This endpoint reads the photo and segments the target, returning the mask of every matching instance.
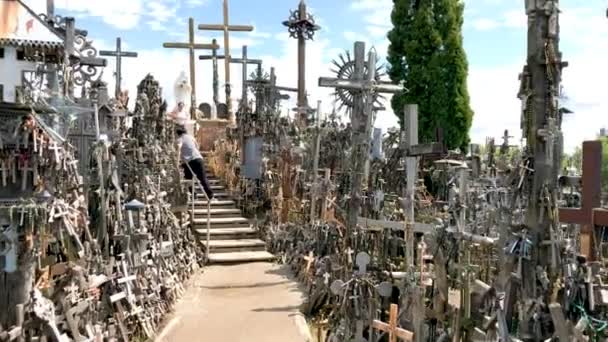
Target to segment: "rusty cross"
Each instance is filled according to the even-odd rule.
[[[119,36],[116,40],[116,51],[105,51],[103,50],[98,53],[102,56],[107,56],[116,57],[116,69],[115,74],[116,78],[115,97],[117,99],[120,97],[121,91],[122,71],[121,73],[122,67],[121,69],[122,63],[122,57],[130,57],[134,58],[138,56],[137,52],[122,51],[121,46],[122,48],[121,39]]]
[[[164,43],[162,47],[166,48],[189,49],[190,65],[190,72],[191,94],[191,119],[196,120],[196,109],[197,107],[196,98],[195,65],[195,55],[194,51],[201,49],[211,49],[211,50],[220,48],[215,43],[209,44],[195,44],[194,25],[194,19],[189,17],[189,43]]]
[[[397,304],[390,304],[389,323],[386,323],[379,320],[373,320],[372,325],[373,328],[387,333],[389,334],[389,342],[397,342],[398,338],[405,341],[413,341],[414,336],[413,332],[404,329],[397,326],[398,314],[398,308]]]
[[[578,224],[582,225],[581,230],[581,239],[584,239],[586,247],[581,246],[582,251],[587,251],[586,255],[592,259],[595,257],[592,240],[594,226],[608,226],[608,210],[600,209],[601,201],[601,176],[602,154],[602,146],[601,141],[585,141],[583,144],[583,163],[582,186],[582,204],[581,208],[559,208],[559,221],[565,223]]]
[[[198,26],[198,30],[218,31],[223,31],[224,35],[224,55],[228,58],[224,58],[225,66],[225,78],[226,100],[227,108],[231,122],[235,123],[235,117],[232,109],[231,100],[230,75],[230,57],[229,36],[229,32],[250,32],[254,30],[254,26],[242,25],[230,25],[229,23],[228,0],[223,0],[223,24],[215,25],[201,24]]]

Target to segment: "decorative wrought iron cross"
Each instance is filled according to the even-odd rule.
[[[235,118],[234,113],[232,109],[231,100],[230,75],[230,57],[229,36],[229,32],[250,32],[254,30],[254,26],[242,25],[230,25],[229,21],[228,0],[223,0],[223,24],[215,25],[201,24],[198,26],[198,30],[218,31],[223,31],[224,35],[224,55],[229,57],[224,59],[225,63],[225,74],[226,104],[230,119],[234,124]]]
[[[270,75],[270,80],[268,81],[250,80],[245,82],[247,86],[251,86],[255,87],[264,88],[267,92],[267,96],[266,100],[268,105],[273,109],[275,109],[277,105],[279,100],[289,99],[289,96],[280,94],[280,91],[292,92],[296,92],[299,90],[297,88],[278,86],[276,84],[276,79],[275,68],[271,66]],[[260,106],[258,103],[257,105],[259,108]]]
[[[118,99],[120,95],[121,91],[121,84],[122,78],[121,65],[122,57],[127,57],[134,58],[138,57],[138,53],[136,52],[122,51],[121,46],[121,38],[117,36],[116,41],[116,51],[109,51],[103,50],[99,52],[101,56],[111,56],[116,57],[116,72],[115,70],[116,79],[115,98]]]
[[[589,236],[593,236],[593,228],[599,226],[608,226],[608,210],[601,209],[601,176],[602,154],[602,146],[601,141],[585,141],[583,144],[583,163],[582,186],[582,204],[581,208],[559,208],[559,221],[565,223],[578,224],[582,225],[581,230],[581,238],[587,236],[581,249],[583,251],[587,250],[589,258],[593,260],[596,253],[593,249],[594,244]]]
[[[195,56],[194,51],[201,49],[219,49],[218,45],[214,44],[196,44],[194,40],[195,40],[194,31],[194,19],[189,17],[189,42],[187,43],[174,42],[164,43],[162,47],[166,48],[189,49],[190,65],[190,79],[192,91],[191,96],[191,118],[196,120],[196,110],[197,106],[196,99],[195,66]]]
[[[305,80],[306,56],[306,40],[312,40],[315,32],[321,29],[315,22],[314,17],[307,11],[307,7],[305,1],[301,0],[298,7],[298,10],[292,11],[288,20],[283,22],[283,26],[287,26],[291,37],[298,39],[298,100],[297,104],[298,116],[298,120],[301,120],[303,115],[305,115],[308,109],[308,105],[306,97],[306,84]]]

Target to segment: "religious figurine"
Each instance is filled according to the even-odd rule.
[[[173,120],[182,125],[186,125],[188,123],[191,104],[191,95],[192,89],[187,77],[183,70],[178,77],[175,82],[174,89],[174,95],[176,103],[175,107],[169,114],[170,119]]]

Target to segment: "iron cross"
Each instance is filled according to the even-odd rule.
[[[305,1],[301,0],[298,7],[298,10],[292,12],[288,20],[283,22],[283,25],[287,27],[291,37],[298,39],[298,101],[297,105],[298,115],[298,120],[302,120],[302,118],[306,113],[308,105],[306,95],[306,84],[305,79],[306,71],[306,40],[312,40],[316,31],[321,30],[320,26],[316,25],[314,18],[308,11]]]
[[[246,81],[247,86],[251,86],[263,88],[265,92],[266,96],[265,100],[272,110],[276,109],[279,100],[284,100],[289,99],[289,96],[281,94],[280,91],[291,92],[296,92],[299,90],[297,88],[278,86],[276,84],[276,77],[275,68],[271,66],[270,75],[270,81]]]
[[[105,51],[107,50],[100,51],[100,56],[111,56],[116,57],[116,71],[115,73],[116,77],[115,98],[118,99],[120,95],[121,91],[121,84],[122,78],[121,67],[121,63],[122,57],[129,57],[134,58],[138,57],[138,53],[134,52],[122,51],[121,44],[121,38],[117,36],[116,41],[116,51]]]
[[[191,117],[194,121],[196,118],[196,111],[197,107],[196,96],[195,68],[195,56],[194,51],[201,49],[218,49],[217,44],[196,44],[194,40],[195,40],[194,31],[194,19],[189,17],[189,42],[187,43],[174,42],[164,43],[162,47],[166,48],[189,49],[190,65],[190,79],[192,91],[191,96]]]
[[[229,36],[229,32],[250,32],[254,30],[254,26],[242,25],[230,25],[229,21],[228,0],[223,0],[223,24],[215,25],[201,24],[197,27],[200,30],[217,31],[223,31],[224,35],[224,55],[229,57],[224,59],[225,63],[225,79],[226,101],[227,109],[231,122],[235,123],[235,117],[232,110],[231,99],[230,76],[230,57]]]

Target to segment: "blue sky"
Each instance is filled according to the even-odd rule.
[[[163,49],[162,42],[185,41],[187,37],[187,19],[191,16],[199,23],[216,24],[222,21],[222,0],[56,0],[57,14],[76,16],[78,27],[87,29],[99,49],[112,49],[115,37],[121,36],[127,49],[139,52],[140,57],[123,62],[123,86],[131,90],[133,100],[137,83],[149,72],[159,79],[164,88],[164,93],[171,104],[173,83],[179,72],[188,68],[187,52]],[[523,0],[465,0],[465,22],[463,31],[470,72],[468,81],[475,117],[471,134],[474,141],[484,142],[486,136],[499,137],[506,127],[519,137],[520,103],[516,96],[519,84],[517,78],[525,61],[526,35],[526,20]],[[564,72],[564,90],[568,98],[567,106],[575,111],[564,123],[567,151],[586,139],[593,138],[601,126],[608,126],[608,89],[605,82],[608,78],[608,68],[604,65],[608,57],[608,20],[605,16],[608,0],[561,0],[562,53],[571,66]],[[361,40],[376,47],[380,55],[385,55],[388,43],[384,37],[391,26],[390,19],[392,0],[306,0],[322,29],[308,46],[307,85],[311,105],[322,99],[325,112],[332,109],[330,90],[316,87],[318,76],[331,76],[328,63],[341,52],[352,47],[354,40]],[[232,55],[239,55],[243,44],[249,45],[249,56],[264,59],[266,69],[274,65],[281,85],[296,87],[297,77],[297,47],[281,23],[297,5],[298,0],[230,0],[230,21],[235,24],[252,24],[257,29],[252,33],[235,33],[231,39]],[[211,102],[211,63],[197,61],[197,97],[203,101]],[[387,128],[396,123],[393,113],[379,113],[376,126]],[[232,66],[233,94],[240,94],[240,66]],[[208,42],[215,37],[222,42],[220,34],[197,31],[197,42]],[[43,11],[45,0],[25,0],[39,12]],[[103,77],[112,85],[114,65],[112,60]],[[291,101],[284,106],[292,109],[295,103]]]

